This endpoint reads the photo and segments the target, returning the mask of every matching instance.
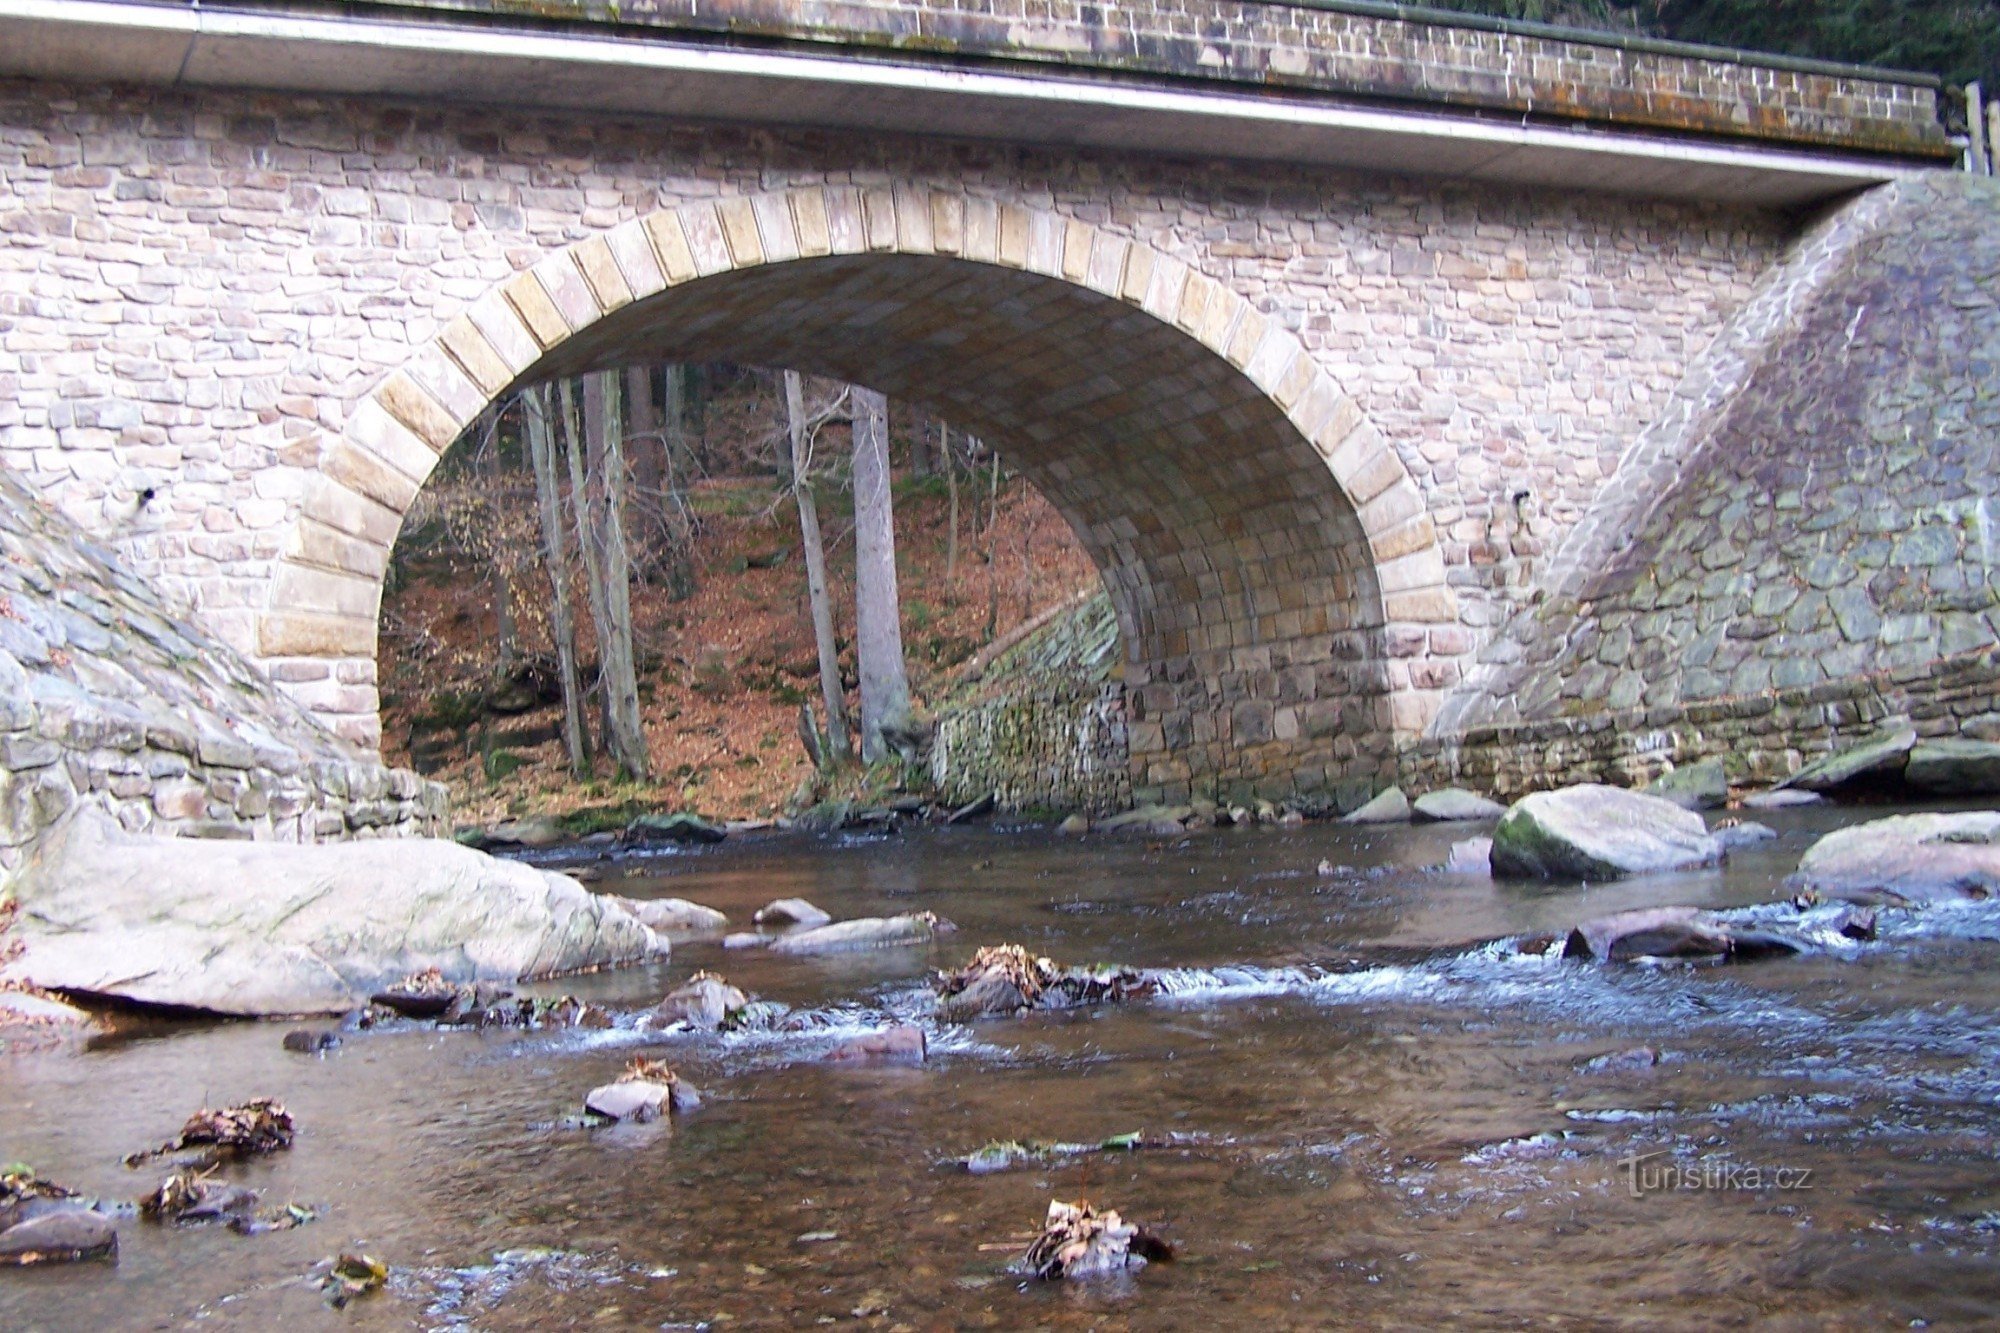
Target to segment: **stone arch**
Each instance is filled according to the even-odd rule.
[[[1456,609],[1425,500],[1400,460],[1294,336],[1224,284],[1156,248],[1057,213],[961,192],[901,185],[807,187],[670,206],[555,252],[484,294],[357,404],[338,438],[326,441],[258,624],[258,652],[276,678],[359,744],[380,742],[372,673],[382,579],[402,518],[442,453],[483,408],[518,383],[645,354],[798,366],[923,400],[1000,441],[1078,531],[1106,578],[1126,640],[1128,717],[1136,792],[1146,796],[1281,794],[1372,782],[1393,770],[1395,745],[1423,731],[1436,699],[1411,672],[1433,625],[1454,620]]]

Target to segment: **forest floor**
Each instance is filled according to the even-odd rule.
[[[449,550],[400,555],[384,604],[379,662],[385,759],[419,767],[452,786],[454,815],[463,824],[625,803],[737,820],[774,817],[813,771],[800,738],[800,703],[823,715],[796,510],[769,474],[709,478],[688,490],[700,526],[692,545],[693,592],[677,600],[668,587],[635,581],[632,599],[643,717],[655,778],[643,784],[571,777],[557,735],[562,710],[549,689],[518,689],[495,710],[499,634],[492,580],[486,563]],[[919,714],[948,687],[952,672],[991,640],[1098,582],[1096,572],[1066,523],[1033,486],[1019,477],[1002,480],[992,506],[988,471],[961,476],[957,566],[947,578],[950,503],[942,477],[913,478],[899,467],[894,491],[904,651]],[[850,713],[854,707],[852,518],[846,494],[823,486],[819,498]],[[550,599],[546,575],[537,563],[523,573],[513,595],[522,656],[552,661],[538,609]],[[585,617],[580,653],[588,671],[596,656]]]

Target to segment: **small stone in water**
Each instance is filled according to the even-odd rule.
[[[1864,907],[1848,910],[1842,914],[1837,925],[1838,932],[1846,938],[1858,941],[1871,941],[1877,938],[1877,914],[1873,908]]]
[[[330,1029],[294,1029],[284,1036],[282,1043],[284,1049],[293,1053],[316,1054],[334,1049],[341,1045],[341,1037]]]
[[[899,1024],[877,1032],[865,1034],[842,1042],[828,1052],[826,1059],[833,1062],[897,1061],[922,1064],[927,1056],[927,1038],[923,1029],[913,1024]]]
[[[55,1262],[70,1262],[96,1257],[116,1257],[117,1235],[112,1219],[85,1206],[63,1206],[16,1224],[0,1233],[0,1265],[23,1266]]]

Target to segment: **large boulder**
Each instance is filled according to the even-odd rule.
[[[1790,788],[1822,793],[1836,790],[1865,780],[1888,781],[1901,773],[1917,740],[1915,729],[1901,725],[1865,743],[1836,751],[1804,767],[1780,784],[1780,788]]]
[[[1943,814],[1913,814],[1882,819],[1836,831],[1818,840],[1802,859],[1790,885],[1825,898],[1862,903],[1919,903],[1988,898],[2000,892],[2000,810]]]
[[[1505,877],[1596,880],[1696,868],[1718,863],[1724,854],[1699,816],[1659,797],[1602,785],[1584,785],[1530,795],[1515,804],[1496,826],[1491,853],[1492,873]]]
[[[1918,743],[1910,752],[1903,773],[1904,779],[1910,786],[1941,795],[1980,795],[2000,792],[2000,744],[1964,738],[1945,738]]]
[[[507,982],[641,960],[664,952],[667,944],[635,918],[566,877],[434,839],[404,839],[309,845],[137,837],[124,834],[95,811],[82,811],[50,832],[24,864],[12,885],[19,907],[14,933],[24,949],[0,974],[54,991],[243,1016],[345,1012],[413,974],[435,967],[448,982]]]

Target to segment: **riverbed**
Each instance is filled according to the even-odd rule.
[[[933,910],[959,927],[930,946],[814,960],[683,944],[666,964],[553,984],[630,1016],[701,968],[813,1015],[811,1032],[665,1037],[633,1030],[475,1033],[414,1025],[354,1034],[322,1057],[285,1052],[282,1024],[121,1021],[111,1035],[0,1060],[0,1161],[20,1160],[89,1195],[130,1200],[162,1174],[119,1159],[168,1137],[196,1107],[275,1095],[297,1118],[295,1147],[225,1172],[321,1219],[263,1237],[124,1221],[118,1262],[0,1273],[0,1328],[67,1330],[303,1326],[365,1329],[746,1328],[1318,1328],[1338,1325],[1936,1327],[2000,1323],[2000,905],[1882,913],[1878,940],[1858,943],[1784,903],[1783,879],[1820,831],[1892,811],[1818,808],[1760,816],[1783,835],[1707,873],[1595,886],[1515,886],[1433,870],[1469,828],[1246,828],[1172,840],[1135,836],[1066,838],[1036,828],[918,829],[893,837],[753,840],[615,864],[598,888],[712,904],[741,924],[766,900],[805,896],[839,917]],[[1735,909],[1812,938],[1812,955],[1724,967],[1592,966],[1519,953],[1504,942],[1626,907],[1671,902]],[[1161,971],[1157,997],[1091,1011],[940,1027],[928,1016],[928,973],[1003,941],[1070,963],[1113,961]],[[1169,1237],[1178,1256],[1111,1284],[1033,1284],[1008,1271],[1053,1197],[1114,1207]],[[581,1098],[639,1051],[668,1058],[707,1098],[695,1116],[643,1126],[577,1127]],[[930,1027],[931,1058],[919,1068],[822,1064],[834,1042],[900,1018]],[[1138,1130],[1148,1147],[1056,1157],[985,1175],[956,1161],[995,1140],[1095,1142]],[[366,1251],[392,1267],[387,1287],[334,1314],[304,1276],[340,1251]]]

